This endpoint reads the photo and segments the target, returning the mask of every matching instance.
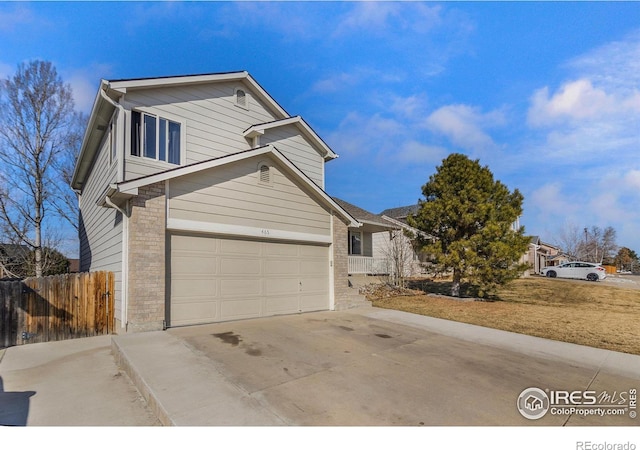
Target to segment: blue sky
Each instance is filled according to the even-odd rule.
[[[112,79],[247,70],[291,115],[301,115],[341,157],[326,166],[326,191],[376,213],[388,208],[415,203],[421,196],[421,187],[449,153],[461,152],[489,166],[497,179],[525,194],[522,222],[528,234],[540,235],[544,241],[553,242],[564,225],[615,227],[619,244],[640,251],[640,6],[635,2],[488,2],[302,2],[173,2],[115,3],[0,2],[0,77],[12,75],[18,63],[38,58],[52,61],[73,88],[78,108],[88,112],[100,78]]]

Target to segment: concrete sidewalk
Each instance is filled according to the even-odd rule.
[[[0,350],[0,425],[59,426],[96,426],[159,425],[157,418],[153,415],[132,383],[115,364],[111,351],[111,335],[56,342],[23,345]]]

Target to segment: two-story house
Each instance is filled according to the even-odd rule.
[[[347,266],[349,230],[361,225],[324,191],[324,164],[338,157],[301,117],[289,115],[247,72],[139,79],[102,80],[96,96],[71,185],[80,195],[80,271],[110,270],[116,274],[115,315],[117,331],[143,331],[175,326],[321,310],[339,309],[349,295]]]

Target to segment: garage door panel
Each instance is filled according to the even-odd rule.
[[[197,277],[201,275],[214,275],[217,273],[218,259],[217,257],[206,257],[199,255],[187,254],[182,253],[173,255],[171,269],[172,273],[176,275]]]
[[[260,247],[259,242],[252,241],[248,241],[225,239],[220,239],[220,254],[227,255],[260,256]]]
[[[205,323],[310,311],[325,310],[329,308],[329,252],[326,246],[222,238],[214,236],[172,234],[170,272],[171,291],[169,326]]]
[[[217,297],[219,281],[213,278],[205,279],[188,278],[186,279],[172,279],[171,286],[172,300],[174,299],[179,301],[182,297]]]
[[[208,299],[199,301],[192,299],[187,303],[180,305],[180,308],[172,309],[170,319],[172,325],[184,325],[198,323],[202,323],[205,321],[215,321],[219,319],[218,312],[219,302]]]
[[[282,296],[266,297],[264,302],[265,306],[264,315],[268,315],[285,314],[294,312],[299,312],[299,303],[298,294],[291,296]]]
[[[221,306],[221,320],[230,320],[244,318],[252,318],[261,316],[261,299],[257,298],[252,298],[248,299],[241,299],[222,301]]]
[[[262,290],[261,281],[258,279],[251,280],[251,279],[223,279],[220,282],[220,296],[232,298],[242,296],[259,296]]]
[[[303,245],[299,245],[299,255],[303,257],[314,257],[322,259],[326,261],[328,252],[328,248],[329,247],[325,246]]]
[[[265,251],[264,256],[287,256],[298,257],[298,250],[297,246],[293,246],[289,244],[277,243],[265,243],[264,247]]]
[[[316,292],[321,293],[326,292],[327,288],[326,287],[326,278],[307,278],[301,281],[300,288],[301,292],[305,293],[310,292]]]
[[[262,265],[260,259],[247,259],[223,257],[220,262],[220,273],[223,275],[228,275],[233,276],[233,275],[245,277],[249,276],[260,275]]]
[[[300,282],[298,278],[293,279],[289,278],[280,278],[276,279],[264,279],[265,287],[264,285],[266,295],[297,295],[300,290]]]
[[[300,296],[300,310],[303,312],[315,311],[326,310],[327,306],[326,295],[322,294],[314,295],[306,295],[304,294]]]
[[[302,260],[300,263],[300,274],[321,274],[324,276],[328,275],[328,268],[326,260],[322,261],[318,260],[319,261],[313,261]]]
[[[297,275],[299,271],[299,259],[288,259],[290,260],[276,259],[269,258],[265,260],[266,262],[264,269],[265,275]]]
[[[177,248],[184,252],[189,251],[193,251],[201,253],[216,252],[219,242],[219,240],[208,237],[181,235],[172,235],[172,247]]]

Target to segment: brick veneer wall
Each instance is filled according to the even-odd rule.
[[[165,318],[165,249],[166,213],[165,186],[164,181],[139,188],[138,196],[132,199],[132,205],[129,221],[129,238],[128,247],[129,251],[128,306],[128,332],[162,330]]]
[[[333,245],[334,277],[334,292],[335,308],[340,310],[340,304],[348,301],[350,290],[348,276],[348,228],[346,223],[341,220],[338,216],[334,215],[333,222]]]

